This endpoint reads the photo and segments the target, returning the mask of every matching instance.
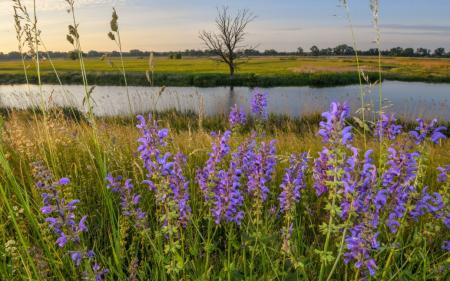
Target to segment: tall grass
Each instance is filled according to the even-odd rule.
[[[108,34],[108,37],[117,44],[119,50],[121,66],[121,71],[123,76],[123,80],[125,85],[127,96],[130,114],[134,112],[130,98],[127,79],[122,52],[122,45],[119,28],[118,21],[118,16],[115,8],[113,8],[112,18],[110,24],[111,30]]]
[[[444,280],[448,276],[449,252],[440,248],[448,237],[448,229],[433,212],[423,214],[416,222],[410,215],[427,185],[429,193],[440,192],[444,206],[439,212],[448,212],[450,183],[438,183],[436,167],[450,163],[449,140],[440,140],[435,145],[428,139],[419,145],[414,144],[414,138],[404,133],[395,141],[385,137],[381,143],[372,135],[373,125],[362,135],[355,134],[352,146],[363,152],[365,147],[373,148],[377,166],[376,181],[372,187],[377,191],[384,188],[383,177],[392,165],[388,158],[388,147],[405,150],[416,149],[420,151],[413,183],[414,188],[397,232],[393,234],[385,224],[378,225],[378,239],[382,246],[366,249],[379,267],[374,276],[369,276],[366,267],[356,267],[354,261],[343,261],[349,250],[348,238],[361,214],[351,211],[346,219],[341,220],[342,211],[340,203],[344,197],[352,201],[357,193],[343,194],[343,173],[359,175],[359,165],[350,171],[344,168],[350,155],[347,147],[341,143],[323,142],[317,134],[322,117],[318,115],[296,119],[280,116],[248,116],[245,123],[231,129],[227,116],[204,117],[202,113],[154,112],[148,126],[134,127],[134,117],[97,118],[93,113],[92,91],[82,53],[73,0],[67,0],[72,23],[69,29],[69,40],[77,51],[81,78],[85,89],[86,116],[75,110],[40,107],[29,111],[9,110],[0,116],[0,280],[75,280],[99,278],[110,280],[356,280],[368,278],[372,280]],[[36,161],[42,161],[52,175],[50,182],[69,177],[71,184],[57,186],[61,196],[68,202],[73,199],[80,199],[74,212],[76,221],[86,213],[88,230],[79,234],[81,238],[60,248],[55,242],[57,236],[43,212],[43,190],[36,186]],[[238,223],[226,220],[226,213],[217,224],[217,213],[213,212],[217,190],[211,189],[211,194],[199,188],[199,169],[209,169],[206,163],[219,147],[223,148],[224,161],[216,161],[207,190],[234,171],[230,162],[237,161],[243,175],[253,175],[237,184],[243,198],[236,208],[244,214]],[[178,163],[186,180],[149,170],[147,159],[138,155],[147,149],[175,155],[178,151],[186,156],[186,164]],[[335,167],[321,170],[327,178],[322,184],[330,190],[324,196],[318,196],[315,187],[319,182],[313,160],[319,163],[317,152],[331,151],[331,160],[324,164]],[[302,186],[300,198],[292,203],[288,213],[280,206],[279,193],[300,182]],[[175,193],[174,181],[189,191],[189,215],[187,221],[179,222],[179,198]],[[310,167],[303,170],[299,181],[290,181],[289,170],[300,171],[294,156],[304,151]],[[108,188],[107,175],[129,178],[135,186],[119,189]],[[83,251],[92,249],[96,254],[77,267],[72,255],[75,249]],[[265,199],[260,189],[249,190],[250,180],[259,177],[256,186],[267,184],[269,190]],[[106,276],[99,276],[91,260],[110,270]],[[34,49],[39,51],[39,34],[34,16]],[[227,142],[231,152],[253,152],[254,156],[237,157],[227,152]],[[139,207],[147,214],[139,220],[130,215]],[[271,139],[276,139],[276,154],[267,149]],[[415,129],[417,124],[402,123],[405,132]],[[387,207],[381,212],[381,220],[385,222],[390,212]],[[264,169],[269,170],[270,160],[275,162],[273,173],[263,174]],[[228,141],[219,138],[230,128],[232,132]],[[155,166],[161,165],[172,156],[156,159]],[[144,182],[154,181],[156,188],[151,192]],[[349,119],[344,124],[356,128],[358,123]],[[39,78],[40,61],[35,59]],[[210,131],[222,133],[219,137],[211,135]],[[150,132],[157,132],[157,138],[149,137]],[[169,128],[170,134],[166,137],[163,128]],[[211,202],[204,198],[210,196],[215,198]],[[164,141],[168,144],[151,146]],[[137,200],[133,193],[141,195]]]
[[[66,119],[61,116],[50,114],[49,125],[55,148],[56,166],[51,168],[57,176],[71,177],[73,184],[65,192],[69,198],[78,198],[83,202],[77,212],[89,214],[89,234],[86,243],[94,246],[100,259],[111,271],[110,278],[114,279],[131,275],[132,260],[138,258],[138,275],[140,279],[163,279],[166,272],[164,268],[162,245],[151,245],[165,240],[156,236],[159,227],[155,217],[150,213],[148,234],[141,238],[140,231],[132,229],[124,216],[112,218],[102,193],[106,188],[99,176],[102,172],[91,152],[96,150],[92,139],[92,129],[87,122]],[[326,218],[326,210],[318,207],[324,204],[317,198],[312,188],[308,187],[302,195],[301,203],[297,205],[293,246],[299,260],[297,266],[282,263],[286,258],[280,251],[279,222],[271,212],[272,206],[277,206],[277,190],[287,158],[291,152],[307,151],[314,156],[322,147],[315,134],[317,121],[311,120],[303,127],[311,127],[310,132],[304,130],[279,130],[277,123],[269,120],[267,140],[276,135],[279,161],[276,177],[271,185],[271,192],[262,217],[261,241],[255,249],[259,261],[250,267],[249,250],[255,241],[247,235],[253,232],[250,219],[229,235],[234,236],[230,263],[233,267],[232,278],[239,279],[252,274],[254,279],[282,279],[289,276],[303,280],[305,274],[311,280],[318,278],[319,259],[312,251],[324,244],[323,236],[319,235],[319,222]],[[36,244],[49,254],[43,259],[48,263],[45,269],[49,275],[68,279],[73,278],[71,264],[66,253],[54,246],[54,239],[48,232],[39,212],[40,200],[33,182],[30,163],[47,155],[39,143],[46,142],[39,135],[35,121],[25,112],[17,112],[6,118],[3,141],[1,182],[5,193],[2,202],[3,218],[13,215],[18,218],[17,227],[7,223],[2,230],[5,244],[11,238],[17,241],[24,235],[21,257],[29,270],[29,279],[45,279],[32,272],[32,266],[39,260],[33,256],[28,257],[25,250]],[[216,226],[211,229],[209,243],[205,244],[207,231],[204,219],[209,211],[202,206],[202,196],[195,182],[195,170],[205,163],[211,139],[209,135],[193,128],[186,128],[186,119],[195,118],[171,113],[156,115],[163,125],[171,129],[173,133],[169,150],[174,151],[179,149],[189,156],[185,175],[190,179],[191,205],[193,210],[192,221],[185,230],[183,243],[189,244],[183,257],[184,264],[183,271],[187,279],[215,279],[229,274],[220,265],[228,260],[225,239],[226,230]],[[155,209],[153,196],[139,183],[146,177],[141,165],[134,156],[137,146],[138,131],[130,125],[130,121],[109,118],[97,120],[98,127],[102,128],[98,136],[102,153],[107,155],[109,171],[115,174],[123,174],[133,179],[137,189],[144,197],[140,205],[146,210]],[[449,255],[439,251],[440,241],[444,238],[442,230],[427,234],[435,238],[426,255],[429,263],[426,267],[418,267],[420,248],[416,250],[411,244],[423,228],[428,229],[426,219],[412,230],[403,232],[404,248],[395,255],[413,255],[417,261],[404,264],[401,258],[395,259],[391,274],[404,277],[409,274],[424,275],[433,278],[441,276],[438,269]],[[429,186],[436,186],[436,173],[432,167],[450,162],[446,152],[450,147],[447,141],[440,146],[430,147],[425,177]],[[203,125],[206,130],[222,131],[228,127],[224,118],[205,119]],[[345,279],[345,269],[340,258],[335,269],[334,278]],[[208,244],[212,247],[209,265],[205,268],[203,252]],[[250,133],[244,129],[242,135],[236,135],[233,141],[233,148]],[[29,218],[14,210],[14,206],[30,209]],[[10,270],[4,270],[2,279],[9,279],[16,275]],[[10,254],[2,261],[5,268],[12,262]],[[120,236],[109,232],[118,223]],[[43,237],[29,232],[33,229],[38,233],[48,233]],[[115,255],[120,255],[123,262],[119,264]],[[24,195],[28,198],[25,202],[19,201]],[[127,240],[145,239],[139,243]],[[114,207],[114,216],[118,216],[118,209]],[[11,235],[11,231],[20,231],[20,234]],[[340,247],[330,243],[330,248]],[[362,138],[356,141],[362,146]],[[116,207],[119,199],[114,197]],[[331,268],[323,275],[328,276]],[[15,123],[16,130],[10,127]],[[375,144],[370,141],[367,146]],[[384,258],[380,255],[381,264]]]

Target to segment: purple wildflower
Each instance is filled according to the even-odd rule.
[[[60,248],[68,247],[69,242],[79,250],[69,251],[70,258],[74,262],[75,266],[79,267],[84,259],[89,259],[90,263],[96,263],[100,271],[100,267],[95,261],[93,251],[80,250],[81,244],[80,234],[88,231],[86,224],[87,216],[83,216],[78,222],[75,220],[76,216],[75,212],[76,206],[80,201],[76,199],[67,202],[62,196],[62,187],[70,183],[69,178],[62,178],[55,182],[53,176],[49,170],[45,168],[42,162],[33,163],[34,176],[38,180],[36,185],[40,191],[45,191],[40,194],[42,195],[44,207],[40,209],[42,213],[49,216],[45,220],[50,228],[58,237],[55,242]],[[109,269],[101,269],[103,274],[97,276],[94,271],[95,278],[99,281],[103,280]],[[83,275],[89,275],[85,271]]]
[[[153,174],[159,172],[164,172],[167,167],[166,161],[168,156],[161,153],[160,149],[168,144],[167,143],[166,139],[168,136],[168,129],[164,128],[160,130],[157,121],[152,119],[152,115],[149,114],[148,122],[142,115],[136,116],[140,123],[136,126],[141,130],[142,136],[137,140],[140,144],[138,148],[141,158],[148,173],[146,182],[144,183],[148,184],[149,188],[153,190],[155,189],[155,185],[152,179]]]
[[[231,135],[231,131],[227,131],[221,136],[213,133],[214,140],[212,144],[212,150],[209,154],[209,157],[206,163],[206,166],[201,169],[197,171],[196,179],[199,185],[204,197],[205,201],[209,202],[214,193],[214,188],[218,183],[218,179],[217,174],[220,169],[220,166],[225,157],[230,153],[230,149],[229,142]]]
[[[377,173],[376,168],[370,156],[374,152],[371,150],[366,151],[364,155],[364,160],[362,163],[358,158],[358,150],[352,146],[353,155],[347,158],[343,166],[343,171],[342,180],[343,190],[337,193],[342,193],[341,206],[341,213],[340,215],[342,219],[346,219],[352,209],[355,213],[368,212],[370,208],[369,202],[372,202],[374,196],[373,192],[373,188],[376,181]]]
[[[398,135],[402,132],[402,126],[397,124],[396,123],[396,119],[395,114],[388,115],[386,114],[382,114],[381,116],[381,120],[378,120],[375,130],[375,136],[377,137],[378,141],[382,141],[385,136],[388,140],[395,140]]]
[[[137,117],[140,122],[137,126],[141,131],[142,135],[138,140],[140,143],[138,150],[144,163],[144,167],[147,171],[145,183],[148,184],[150,189],[155,192],[156,200],[161,208],[165,212],[164,216],[171,219],[175,216],[169,214],[176,213],[177,222],[170,222],[171,226],[168,225],[168,218],[163,223],[164,228],[169,227],[173,227],[173,223],[183,226],[187,225],[188,216],[191,210],[188,204],[189,195],[188,192],[188,183],[184,177],[182,169],[185,163],[185,158],[181,153],[177,153],[174,157],[168,152],[163,153],[162,150],[167,144],[166,139],[168,136],[168,129],[160,129],[157,122],[150,115],[148,122],[141,116]],[[138,202],[138,198],[134,196],[133,200]]]
[[[76,216],[74,212],[76,208],[76,204],[79,203],[79,200],[73,200],[66,203],[66,199],[62,197],[61,190],[62,185],[61,182],[65,185],[69,184],[69,179],[63,178],[62,180],[54,182],[52,181],[40,181],[39,188],[42,191],[46,191],[41,194],[43,200],[44,206],[40,209],[43,214],[49,216],[45,219],[48,224],[50,229],[59,236],[56,241],[59,247],[63,248],[70,241],[78,244],[80,240],[79,234],[88,230],[85,224],[86,217],[85,216],[77,223],[75,219]]]
[[[279,196],[280,208],[282,212],[286,213],[290,211],[295,205],[295,203],[298,203],[300,198],[300,191],[306,187],[305,178],[305,174],[307,167],[307,153],[303,153],[299,155],[293,154],[290,158],[290,165],[285,171],[281,185],[282,191]]]
[[[379,246],[377,239],[378,234],[376,232],[374,235],[373,231],[364,224],[359,224],[350,229],[350,234],[345,239],[348,251],[344,255],[344,261],[346,264],[353,260],[355,261],[355,268],[366,268],[371,276],[375,275],[377,267],[375,261],[370,255],[373,250],[377,250]]]
[[[377,240],[378,234],[377,230],[378,222],[378,209],[374,208],[376,198],[374,198],[374,189],[376,181],[376,168],[371,158],[372,150],[368,150],[365,154],[361,172],[352,192],[353,200],[348,200],[349,204],[352,204],[354,210],[353,221],[353,225],[350,229],[350,235],[346,236],[345,240],[348,251],[344,254],[344,263],[348,263],[353,260],[356,268],[366,268],[372,277],[375,273],[377,268],[374,257],[372,258],[371,253],[379,248],[379,244]]]
[[[97,263],[94,263],[92,266],[92,270],[94,274],[95,280],[96,281],[100,281],[104,280],[107,274],[109,273],[109,269],[103,268]]]
[[[355,197],[353,201],[353,206],[356,213],[361,213],[370,211],[370,204],[374,199],[374,186],[377,179],[377,172],[376,167],[373,162],[370,156],[373,152],[372,150],[368,150],[365,154],[359,181],[356,186],[356,193]]]
[[[408,152],[401,148],[398,150],[391,146],[388,150],[389,154],[387,163],[388,169],[384,172],[382,180],[383,189],[379,190],[376,199],[376,205],[379,210],[383,208],[390,210],[388,218],[387,224],[391,232],[395,233],[400,225],[399,219],[403,217],[406,211],[406,205],[412,193],[415,189],[413,185],[417,172],[417,166],[416,159],[420,154],[416,152]]]
[[[251,104],[252,112],[258,117],[264,120],[268,119],[267,104],[267,94],[266,92],[262,92],[258,89],[253,92],[252,100],[251,98]]]
[[[444,250],[450,252],[450,241],[444,241],[442,248]]]
[[[285,171],[282,182],[280,186],[282,190],[279,196],[280,208],[281,213],[283,213],[283,218],[284,222],[281,230],[282,242],[281,250],[287,254],[291,254],[291,238],[293,230],[293,222],[295,215],[295,205],[299,202],[301,194],[300,193],[306,186],[305,175],[308,165],[307,153],[303,153],[301,154],[292,154],[290,157],[290,165]]]
[[[416,202],[415,207],[410,213],[412,218],[417,221],[419,217],[424,215],[428,213],[432,214],[436,217],[439,218],[443,215],[439,213],[444,207],[444,203],[442,197],[439,193],[435,192],[432,194],[427,193],[427,187],[424,187],[421,195],[418,201]]]
[[[239,152],[234,152],[228,170],[220,170],[217,175],[219,180],[214,193],[214,204],[211,210],[216,224],[220,224],[221,220],[224,220],[228,222],[234,222],[239,225],[244,215],[243,211],[240,209],[243,204],[243,197],[241,191],[240,192],[241,182],[240,184],[242,174],[241,167],[242,166]]]
[[[346,120],[350,115],[350,109],[347,103],[332,102],[330,106],[330,110],[322,113],[322,115],[326,120],[320,122],[320,128],[318,133],[322,138],[325,145],[319,155],[314,161],[313,177],[314,179],[314,187],[318,196],[330,191],[332,196],[338,196],[338,199],[342,199],[339,203],[342,210],[339,215],[344,218],[348,215],[351,205],[351,195],[354,191],[357,179],[354,171],[358,161],[358,150],[351,145],[353,138],[352,131],[352,127],[345,125]],[[349,151],[353,152],[351,156],[346,155]]]
[[[252,198],[256,198],[256,202],[262,203],[266,201],[269,190],[268,184],[270,183],[275,166],[276,162],[275,153],[275,140],[272,140],[269,144],[262,142],[258,152],[250,151],[250,155],[249,158],[253,158],[252,163],[248,176],[248,192]]]
[[[347,103],[343,103],[333,102],[330,107],[330,111],[321,113],[323,117],[327,120],[325,121],[320,121],[320,127],[319,134],[322,138],[324,142],[336,145],[341,144],[345,145],[352,140],[351,126],[345,126],[345,121],[350,115],[350,109]]]
[[[430,123],[427,124],[423,119],[419,118],[417,119],[418,125],[414,131],[410,131],[410,135],[415,139],[416,144],[421,144],[426,138],[429,134],[431,134],[430,138],[432,142],[436,144],[441,139],[446,139],[446,137],[443,132],[447,130],[446,126],[441,126],[437,127],[437,119],[433,119]]]
[[[205,167],[197,171],[197,181],[199,184],[206,202],[209,205],[212,216],[216,224],[220,224],[223,221],[240,224],[244,214],[241,209],[243,202],[243,196],[241,190],[241,178],[243,174],[243,169],[245,169],[245,147],[247,147],[247,142],[242,143],[236,152],[232,153],[232,158],[227,169],[224,159],[230,154],[229,140],[231,136],[231,131],[226,131],[222,136],[214,134],[215,139],[212,144],[212,150],[209,154],[209,158],[206,163]]]
[[[80,266],[81,263],[83,258],[84,258],[83,253],[84,252],[78,251],[72,251],[71,253],[70,251],[70,256],[72,260],[77,267]]]
[[[231,108],[231,110],[229,116],[229,120],[231,128],[234,128],[238,126],[245,125],[245,124],[247,120],[245,111],[236,104]]]
[[[444,183],[448,181],[449,177],[448,178],[448,173],[450,173],[450,165],[446,165],[446,166],[437,168],[440,173],[438,175],[437,181],[441,183]]]
[[[328,181],[332,180],[330,176],[327,173],[328,170],[332,169],[332,167],[329,163],[330,154],[329,149],[325,148],[319,153],[319,157],[314,160],[314,164],[313,173],[314,183],[313,185],[317,196],[320,196],[328,191],[327,182]]]
[[[120,205],[122,210],[123,215],[130,218],[134,222],[136,227],[140,228],[144,227],[146,214],[138,207],[140,199],[140,194],[133,192],[133,184],[131,183],[131,179],[124,180],[122,176],[119,176],[115,178],[110,174],[108,174],[107,179],[108,183],[107,188],[114,192],[119,194],[121,201]]]
[[[179,216],[178,220],[184,228],[187,225],[191,211],[191,209],[188,203],[189,199],[189,190],[188,192],[189,183],[183,174],[183,169],[186,163],[186,159],[185,155],[179,152],[180,153],[175,154],[174,161],[173,169],[171,174],[169,178],[169,186],[172,192],[173,196],[173,200],[177,206],[177,212]]]

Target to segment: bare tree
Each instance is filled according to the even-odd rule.
[[[235,15],[230,14],[228,7],[217,8],[218,14],[215,21],[218,31],[217,33],[204,31],[200,32],[200,38],[214,55],[218,57],[219,61],[226,63],[229,68],[231,84],[234,77],[234,74],[237,67],[243,61],[237,61],[244,56],[244,49],[250,50],[255,48],[249,46],[244,43],[246,35],[245,30],[248,24],[254,20],[255,17],[248,9],[238,10]]]

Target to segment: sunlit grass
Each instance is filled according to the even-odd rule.
[[[355,71],[355,60],[350,57],[292,57],[288,59],[281,57],[253,57],[240,66],[238,73],[252,73],[262,75],[281,75],[299,73],[322,72],[329,73]],[[417,75],[445,77],[450,75],[450,59],[446,58],[400,58],[384,57],[382,61],[382,72],[409,75]],[[160,57],[155,57],[155,70],[159,73],[227,73],[228,69],[225,65],[207,58],[186,57],[180,60],[176,60]],[[87,72],[119,72],[121,65],[119,58],[111,58],[113,65],[98,58],[86,58],[85,63]],[[148,58],[124,58],[124,66],[129,73],[137,72],[143,74],[148,67]],[[0,61],[0,74],[7,74],[23,73],[23,67],[20,61]],[[71,71],[76,71],[80,63],[67,59],[54,59],[55,68],[60,72]],[[361,67],[367,72],[376,72],[378,67],[377,57],[361,57]],[[48,73],[54,71],[48,61],[42,61],[41,66],[42,73]],[[32,63],[28,61],[30,73],[35,73]]]
[[[113,278],[131,274],[130,268],[121,269],[111,255],[111,248],[119,246],[114,239],[121,239],[119,248],[113,250],[122,255],[120,264],[128,266],[137,252],[143,255],[140,259],[139,276],[146,278],[165,275],[152,256],[152,250],[145,247],[139,250],[131,248],[124,239],[139,237],[139,233],[131,230],[122,219],[118,227],[112,224],[107,201],[102,194],[106,187],[100,176],[103,172],[93,153],[103,154],[109,172],[123,174],[133,179],[144,198],[142,205],[148,210],[153,208],[153,196],[140,183],[146,176],[136,155],[139,132],[127,118],[99,118],[96,122],[98,131],[95,136],[99,143],[93,142],[93,129],[87,121],[77,120],[59,111],[50,112],[44,124],[42,115],[32,116],[29,111],[13,111],[3,116],[2,151],[10,171],[4,170],[0,171],[0,181],[12,210],[5,208],[5,201],[1,201],[3,223],[0,230],[4,236],[3,243],[12,239],[18,243],[18,238],[8,235],[18,232],[6,218],[14,213],[17,218],[17,225],[28,245],[36,245],[37,252],[26,253],[18,244],[17,258],[30,256],[31,261],[24,261],[31,272],[33,266],[38,267],[43,281],[48,276],[70,278],[76,270],[65,253],[54,246],[54,239],[47,230],[39,211],[41,198],[34,185],[30,163],[43,158],[56,177],[70,177],[73,183],[64,191],[66,197],[80,199],[82,203],[77,211],[88,214],[89,235],[85,236],[85,243],[92,245],[97,252],[99,261],[110,268]],[[195,182],[195,171],[204,164],[208,156],[211,141],[210,130],[223,131],[228,127],[226,118],[220,117],[205,118],[202,129],[195,125],[198,116],[181,114],[172,111],[156,115],[161,125],[171,129],[170,152],[179,150],[189,157],[185,173],[190,182],[191,204],[194,210],[193,221],[184,234],[190,250],[184,257],[188,262],[184,267],[185,278],[203,280],[206,273],[202,267],[203,257],[196,254],[203,251],[203,241],[195,228],[206,222],[202,219],[209,212],[201,207],[201,194]],[[313,157],[322,149],[322,142],[316,134],[318,117],[302,120],[284,119],[282,128],[273,115],[266,128],[268,133],[263,139],[277,138],[277,175],[271,185],[270,199],[266,204],[268,213],[271,206],[277,206],[277,195],[283,169],[291,152],[308,151]],[[298,237],[295,245],[304,254],[303,260],[310,278],[317,278],[317,272],[310,269],[318,266],[317,259],[312,249],[322,244],[323,236],[316,234],[318,224],[326,214],[319,206],[321,201],[316,199],[313,190],[309,187],[302,196],[302,203],[298,205],[299,216],[295,233]],[[285,272],[278,262],[281,257],[279,252],[278,225],[267,212],[264,222],[265,246],[269,256],[261,256],[262,267],[257,270],[257,277],[275,279],[279,276],[290,276],[302,279],[295,271]],[[425,182],[431,187],[436,186],[436,167],[450,162],[450,141],[443,141],[441,145],[431,146],[428,152],[430,162],[425,163]],[[208,275],[218,277],[224,273],[220,264],[225,258],[221,242],[217,241],[212,268]],[[8,252],[0,261],[2,279],[6,280],[15,275],[13,253]],[[412,263],[405,268],[429,276],[439,276],[438,268],[414,269],[416,264]],[[236,247],[236,276],[241,276],[245,262],[240,248]],[[234,148],[249,135],[249,130],[234,136],[232,142]],[[431,264],[443,261],[433,249],[428,258]],[[22,208],[27,208],[35,217],[35,222],[29,222]],[[52,138],[48,140],[40,137],[45,125]],[[362,147],[364,142],[357,132],[355,146]],[[344,266],[337,268],[336,275],[345,278]],[[404,236],[405,241],[411,241],[415,234],[406,232]],[[30,236],[31,230],[44,233],[44,236]],[[150,226],[150,231],[158,231],[158,222]],[[429,247],[439,247],[440,239],[436,239]],[[111,232],[115,227],[120,232],[117,237],[112,236]],[[407,272],[403,267],[404,272],[393,269],[392,273],[403,275]],[[370,138],[368,147],[377,147],[376,143]],[[26,201],[19,199],[19,195],[28,197]],[[408,249],[404,249],[405,253],[414,254]],[[273,262],[278,265],[274,268],[270,267]],[[39,224],[38,230],[31,223]],[[132,236],[127,236],[123,231],[127,231]],[[30,276],[40,276],[29,272]],[[397,268],[403,264],[399,261]],[[157,219],[151,216],[151,221]]]

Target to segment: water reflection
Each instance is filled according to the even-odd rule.
[[[249,110],[249,103],[251,96],[251,89],[244,87],[236,87],[232,90],[227,87],[201,88],[191,87],[166,87],[162,93],[160,87],[128,87],[132,106],[131,114],[146,112],[150,110],[164,110],[174,108],[182,111],[191,110],[197,112],[202,111],[205,115],[224,114],[235,103],[240,104]],[[427,118],[437,117],[448,120],[450,119],[450,84],[435,84],[387,81],[383,83],[383,98],[387,100],[383,103],[393,105],[385,111],[396,112],[402,117],[410,119],[420,116]],[[292,116],[300,116],[325,110],[331,101],[348,101],[354,110],[361,106],[360,97],[360,88],[357,84],[352,86],[321,88],[299,87],[276,87],[263,90],[268,92],[269,111],[278,114],[286,114]],[[30,93],[26,85],[0,85],[0,106],[7,107],[23,108],[40,105],[49,106],[72,106],[83,110],[83,87],[76,85],[62,86],[44,85],[40,95],[38,86],[31,86]],[[118,86],[98,86],[93,90],[94,108],[94,113],[99,116],[122,115],[130,114],[130,109],[125,88]],[[367,90],[366,103],[375,110],[378,103],[378,96],[377,87],[371,92]]]

